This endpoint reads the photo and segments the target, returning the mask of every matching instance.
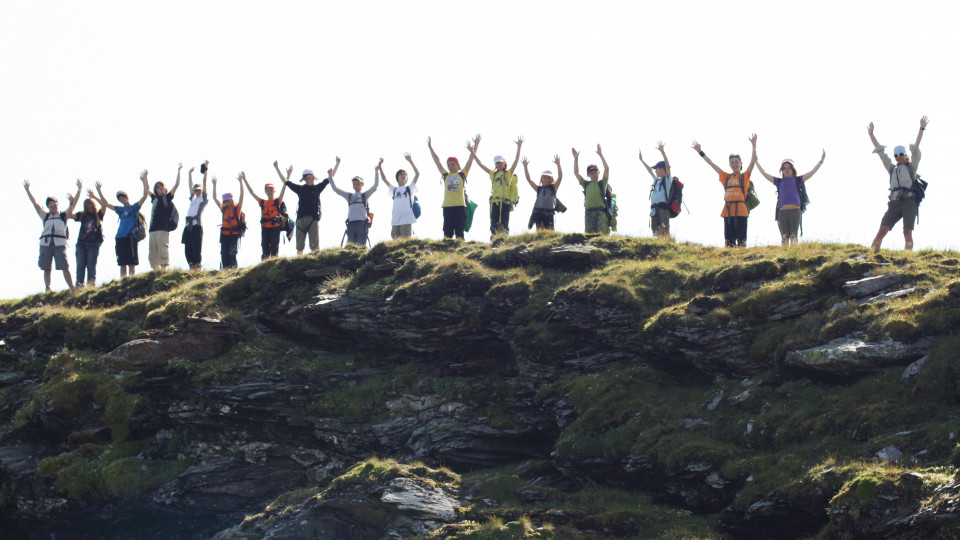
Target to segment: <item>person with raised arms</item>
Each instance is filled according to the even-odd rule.
[[[874,125],[871,121],[867,130],[874,148],[873,152],[877,154],[889,175],[889,195],[888,208],[881,220],[880,228],[871,245],[874,251],[878,251],[885,236],[902,217],[903,221],[904,250],[913,250],[913,239],[912,234],[918,211],[916,196],[917,171],[921,157],[919,146],[929,120],[925,115],[920,121],[920,127],[914,144],[910,145],[911,156],[907,157],[907,149],[903,146],[896,146],[894,152],[895,164],[885,152],[885,146],[881,145],[874,135]]]
[[[443,233],[446,238],[458,238],[463,240],[465,235],[467,199],[465,193],[465,188],[468,174],[473,162],[475,153],[479,145],[480,135],[475,136],[473,147],[468,141],[467,146],[471,152],[465,167],[461,170],[458,159],[452,156],[447,159],[445,169],[433,148],[431,137],[427,138],[428,148],[437,168],[441,175],[444,188],[443,213]]]
[[[802,216],[806,203],[806,189],[805,185],[819,169],[825,158],[825,150],[823,150],[822,157],[812,170],[803,175],[797,175],[793,159],[784,159],[781,164],[780,171],[781,177],[775,177],[765,172],[758,159],[757,167],[762,176],[776,186],[778,196],[775,216],[781,236],[783,246],[798,243],[798,232],[801,226]]]
[[[658,141],[657,147],[663,159],[655,164],[652,168],[643,160],[642,150],[638,151],[638,157],[644,167],[653,179],[649,196],[651,208],[650,213],[650,225],[653,235],[658,238],[665,238],[670,236],[670,191],[673,185],[673,180],[669,160],[665,153],[663,141]]]
[[[348,206],[347,229],[347,242],[357,245],[365,246],[367,242],[370,223],[369,219],[370,214],[368,200],[371,195],[375,192],[379,184],[379,176],[376,171],[382,164],[383,158],[375,169],[375,183],[369,190],[362,191],[364,181],[362,177],[356,175],[352,179],[353,192],[338,189],[334,181],[335,169],[328,169],[328,178],[332,190],[346,199]]]
[[[541,173],[539,185],[534,183],[531,179],[528,167],[529,161],[525,156],[522,160],[526,181],[537,193],[531,218],[531,222],[536,225],[537,230],[554,230],[557,201],[556,195],[562,180],[562,170],[559,156],[555,154],[554,161],[557,167],[557,175],[555,181],[553,171],[545,170]]]
[[[585,225],[585,233],[592,233],[609,234],[611,225],[611,210],[608,202],[611,192],[609,185],[609,167],[602,153],[601,147],[598,143],[596,151],[604,167],[603,174],[601,178],[597,165],[593,164],[588,165],[587,170],[589,181],[583,178],[579,171],[579,153],[575,148],[571,148],[574,160],[574,174],[584,191]]]
[[[752,170],[756,162],[756,149],[757,135],[753,134],[749,137],[752,147],[752,158],[746,170],[742,170],[742,161],[739,154],[730,154],[728,160],[732,173],[725,172],[708,158],[697,141],[693,141],[692,147],[719,176],[719,181],[724,187],[724,207],[720,215],[724,220],[724,227],[725,247],[746,247],[749,210],[746,203],[750,187]]]
[[[321,215],[320,193],[326,188],[329,183],[327,179],[316,185],[316,177],[311,169],[304,169],[301,180],[303,184],[296,184],[284,178],[277,164],[275,168],[279,177],[299,198],[296,223],[296,247],[298,256],[303,252],[308,235],[310,249],[313,253],[319,249],[319,222]],[[338,156],[334,172],[339,166],[340,160]]]
[[[520,135],[515,142],[517,149],[515,159],[508,170],[506,161],[502,155],[495,155],[494,160],[495,166],[492,170],[483,165],[479,157],[471,149],[471,156],[479,167],[489,175],[492,185],[490,200],[490,225],[491,239],[497,234],[509,234],[509,225],[510,213],[515,207],[518,201],[517,178],[514,172],[520,158],[521,149],[524,139]]]
[[[83,210],[75,213],[69,211],[67,217],[80,223],[80,230],[77,237],[75,252],[77,262],[76,287],[83,287],[86,279],[86,285],[92,287],[96,285],[96,267],[100,249],[104,239],[102,227],[102,223],[107,208],[101,205],[98,211],[92,190],[87,189],[88,197],[83,204]],[[76,205],[78,199],[68,194],[72,207]]]
[[[215,175],[212,179],[213,187],[213,200],[222,213],[222,221],[220,234],[221,252],[221,268],[226,269],[236,268],[239,245],[239,241],[244,232],[245,222],[243,218],[242,207],[244,195],[243,182],[244,174],[241,170],[237,178],[240,190],[239,200],[235,202],[232,193],[224,193],[222,204],[217,197],[217,179]]]
[[[412,227],[417,218],[414,213],[414,203],[418,189],[417,184],[420,174],[409,153],[405,153],[404,157],[410,164],[415,174],[411,184],[407,186],[408,174],[403,168],[394,173],[397,186],[393,186],[388,180],[382,168],[382,157],[377,167],[377,171],[390,190],[390,194],[393,204],[391,227],[391,239],[410,238],[413,234]]]
[[[154,190],[149,193],[153,205],[148,238],[148,260],[152,270],[167,269],[169,265],[169,232],[176,224],[170,223],[174,208],[172,200],[180,184],[182,165],[182,161],[178,166],[176,179],[174,187],[168,192],[164,183],[160,181],[155,183]]]
[[[202,261],[202,247],[203,231],[201,217],[208,202],[207,189],[207,178],[209,167],[209,161],[204,161],[201,166],[201,172],[203,176],[203,184],[193,184],[192,175],[194,168],[188,170],[188,183],[192,184],[188,208],[185,218],[185,224],[181,240],[185,247],[185,257],[191,270],[200,270]]]
[[[115,237],[115,249],[118,264],[120,268],[121,277],[131,276],[135,275],[136,267],[139,263],[138,250],[139,241],[138,234],[140,209],[149,195],[148,170],[143,170],[140,177],[143,187],[143,193],[141,199],[135,203],[131,204],[128,194],[124,190],[117,191],[116,196],[121,205],[117,206],[110,204],[103,195],[101,182],[96,182],[97,199],[100,204],[117,213],[119,218],[118,228]]]
[[[66,253],[69,235],[66,221],[73,212],[82,188],[82,183],[78,178],[77,183],[78,190],[66,212],[61,212],[58,205],[58,201],[55,197],[49,196],[45,199],[46,211],[37,203],[30,190],[30,184],[29,180],[24,180],[23,185],[28,196],[38,215],[43,222],[43,231],[40,237],[40,245],[38,265],[43,272],[45,292],[51,292],[52,266],[55,262],[56,269],[62,271],[65,280],[69,289],[73,290],[74,286]]]
[[[266,199],[259,197],[246,179],[245,174],[241,173],[242,182],[246,188],[257,201],[261,211],[261,242],[262,252],[261,261],[269,258],[278,256],[282,223],[282,214],[286,211],[283,202],[283,197],[293,170],[292,164],[287,170],[283,185],[279,195],[275,198],[275,187],[271,182],[264,185]],[[278,160],[272,164],[279,173]]]

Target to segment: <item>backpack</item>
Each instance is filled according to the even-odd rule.
[[[171,209],[170,218],[167,225],[166,230],[171,232],[176,230],[178,228],[179,220],[179,214],[177,209],[175,205],[174,206],[171,201]]]
[[[683,202],[682,200],[684,184],[680,182],[678,178],[674,177],[667,195],[667,208],[669,211],[671,218],[675,218],[681,213]],[[661,184],[665,186],[665,178],[660,180]]]
[[[67,217],[65,212],[61,212],[56,214],[47,213],[44,218],[44,225],[53,215],[53,219],[59,219],[63,222],[64,226],[64,235],[50,234],[44,234],[40,236],[41,239],[50,237],[59,238],[69,239],[69,229],[67,226]],[[54,230],[55,233],[55,227]]]
[[[130,232],[130,236],[134,236],[137,242],[141,241],[145,239],[147,234],[146,220],[144,215],[142,212],[138,212],[137,220],[136,225]]]
[[[295,227],[295,222],[289,217],[285,202],[281,202],[278,210],[280,219],[281,231],[286,233],[287,240],[291,240]]]
[[[405,186],[407,195],[411,202],[411,208],[414,216],[417,220],[420,216],[422,211],[417,197],[413,196],[411,200],[410,197],[411,194],[409,186]]]
[[[246,214],[242,211],[237,212],[237,206],[232,207],[234,216],[236,216],[237,224],[237,228],[239,233],[237,236],[241,238],[245,236],[245,233],[247,229],[247,225],[245,215]],[[222,230],[223,226],[221,223],[221,235],[223,234]],[[231,225],[230,230],[234,229]]]
[[[368,226],[372,226],[373,215],[370,212],[365,193],[361,192],[361,199],[360,203],[352,201],[348,203],[349,205],[356,204],[362,204],[364,207],[367,216],[367,220]]]
[[[755,190],[754,182],[751,182],[749,188],[745,192],[743,185],[743,180],[744,176],[742,172],[738,177],[739,186],[744,196],[744,202],[749,212],[758,206],[760,202],[759,198]],[[727,175],[727,182],[732,175],[732,173]]]
[[[803,235],[802,213],[806,212],[806,208],[810,201],[805,188],[805,183],[802,178],[803,177],[797,176],[797,186],[800,200],[801,212],[801,216],[799,226],[799,233],[801,237]],[[779,206],[775,210],[775,221],[779,219]],[[779,201],[779,185],[776,185],[777,194],[777,198]]]

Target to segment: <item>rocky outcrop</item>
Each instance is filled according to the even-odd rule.
[[[235,325],[207,317],[188,317],[184,322],[173,330],[162,333],[155,339],[139,339],[124,343],[109,353],[104,359],[104,363],[109,367],[122,370],[149,370],[164,366],[173,358],[183,358],[196,361],[212,358],[221,354],[231,345],[239,340],[241,335]]]
[[[934,344],[934,340],[926,338],[911,344],[906,344],[892,340],[877,342],[866,342],[857,338],[841,338],[817,347],[787,353],[784,362],[785,366],[800,370],[812,375],[831,376],[849,378],[873,372],[893,366],[905,366],[928,353]]]

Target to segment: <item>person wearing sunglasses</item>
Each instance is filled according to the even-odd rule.
[[[879,156],[889,175],[889,194],[888,208],[884,215],[878,232],[870,247],[875,251],[879,250],[882,240],[899,220],[903,218],[904,249],[910,251],[913,247],[912,234],[917,215],[918,207],[914,192],[914,186],[916,182],[916,173],[921,157],[919,147],[923,134],[929,121],[925,115],[920,121],[920,126],[915,143],[909,146],[911,156],[907,157],[907,149],[901,145],[894,148],[894,164],[885,152],[885,147],[879,143],[874,134],[874,125],[871,121],[868,126],[868,134],[874,146],[873,152]]]

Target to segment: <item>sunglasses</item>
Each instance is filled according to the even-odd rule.
[[[908,155],[905,153],[899,153],[894,155],[896,156],[894,157],[905,157]]]

